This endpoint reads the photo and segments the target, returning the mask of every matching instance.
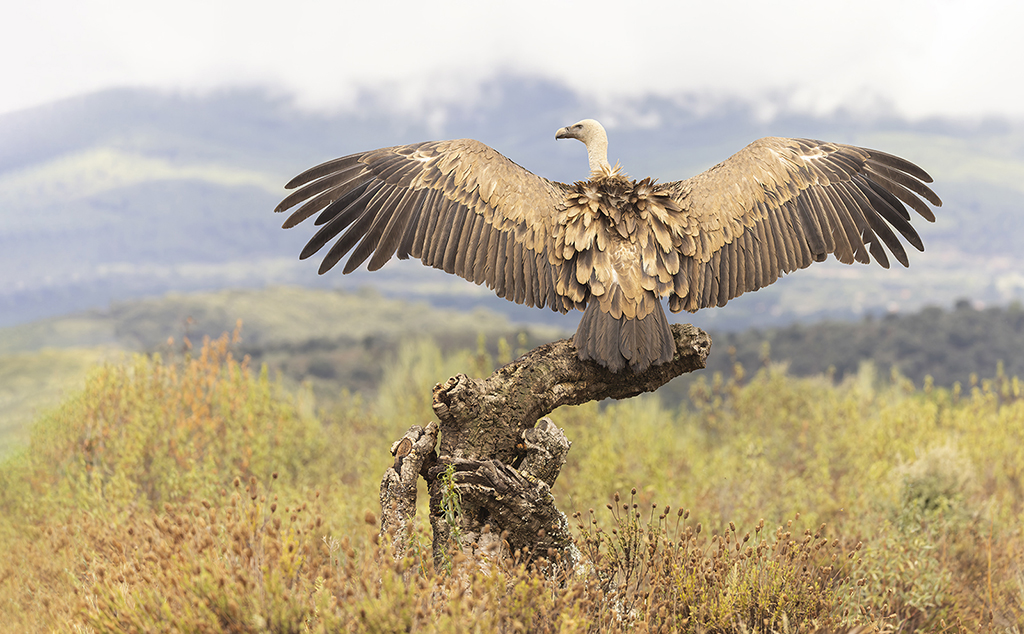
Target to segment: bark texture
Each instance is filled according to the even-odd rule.
[[[463,551],[496,550],[503,556],[517,553],[531,561],[539,557],[560,558],[569,565],[576,560],[566,517],[556,508],[550,490],[559,473],[571,444],[560,429],[544,416],[560,406],[610,398],[624,399],[655,390],[676,376],[703,368],[712,343],[709,336],[693,325],[672,325],[676,353],[671,361],[635,373],[628,369],[614,373],[592,361],[581,361],[569,338],[540,346],[481,380],[461,374],[433,387],[433,409],[439,421],[412,428],[391,447],[397,462],[385,472],[381,487],[382,531],[393,534],[399,552],[404,548],[408,522],[415,513],[417,477],[425,477],[429,492],[435,558],[441,558],[453,538],[452,505],[459,507],[454,530]],[[452,478],[444,476],[452,468]]]

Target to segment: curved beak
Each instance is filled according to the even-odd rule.
[[[568,127],[563,127],[558,130],[555,135],[555,139],[560,139],[573,138],[569,132]]]

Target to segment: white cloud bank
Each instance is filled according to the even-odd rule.
[[[481,82],[502,73],[536,76],[561,82],[588,96],[611,100],[694,93],[710,97],[767,100],[776,106],[820,114],[842,108],[867,115],[889,113],[914,119],[928,117],[1024,117],[1024,40],[1017,31],[1024,22],[1024,2],[989,0],[863,0],[858,3],[798,0],[723,2],[640,2],[524,0],[500,5],[476,0],[341,2],[233,0],[179,0],[170,4],[125,0],[41,0],[5,7],[0,27],[0,113],[114,86],[142,86],[198,92],[228,87],[256,86],[291,95],[303,106],[321,108],[350,107],[361,89],[385,93],[397,109],[416,109],[421,103],[471,99]]]

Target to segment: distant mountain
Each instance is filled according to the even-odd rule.
[[[571,330],[578,317],[516,307],[467,282],[414,263],[392,263],[374,274],[316,276],[316,263],[295,260],[310,232],[304,227],[282,232],[282,217],[271,213],[291,176],[320,161],[358,150],[433,138],[475,137],[539,174],[567,182],[585,176],[585,157],[579,144],[554,142],[554,129],[588,115],[603,119],[611,131],[611,158],[620,160],[630,174],[672,180],[692,175],[764,135],[806,136],[877,147],[913,160],[931,172],[945,204],[935,225],[918,222],[928,252],[911,255],[911,269],[884,271],[875,266],[817,265],[719,309],[703,311],[693,319],[701,327],[737,329],[821,318],[850,319],[867,312],[914,309],[924,304],[950,305],[959,297],[999,304],[1024,297],[1024,269],[1017,245],[1024,243],[1020,198],[1024,185],[1024,124],[997,121],[970,125],[939,121],[864,120],[840,115],[825,119],[781,114],[765,120],[750,104],[726,103],[709,108],[693,98],[639,100],[627,109],[592,103],[559,86],[526,78],[506,78],[485,88],[481,106],[436,107],[416,118],[398,115],[369,96],[359,111],[327,115],[299,111],[282,99],[258,92],[232,92],[199,98],[139,90],[106,91],[0,117],[0,271],[0,327],[107,305],[113,301],[187,291],[280,284],[354,288],[373,285],[386,295],[410,295],[438,306],[461,307],[480,305],[505,313],[514,321],[545,321]]]

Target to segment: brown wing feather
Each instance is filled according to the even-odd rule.
[[[397,146],[350,155],[315,166],[288,182],[288,189],[298,188],[277,206],[278,213],[300,205],[283,224],[287,229],[316,214],[319,228],[299,256],[307,259],[333,241],[320,267],[321,275],[347,257],[343,272],[350,273],[369,259],[368,268],[375,271],[397,254],[399,258],[415,257],[430,265],[492,288],[500,296],[533,306],[546,306],[564,312],[580,303],[580,297],[567,298],[556,293],[562,260],[551,256],[555,221],[569,187],[532,174],[484,144],[468,139]]]
[[[941,207],[941,201],[927,185],[932,179],[925,171],[904,159],[874,150],[804,139],[766,138],[756,141],[727,160],[690,179],[662,185],[683,211],[677,218],[677,228],[686,236],[678,250],[689,262],[680,265],[678,276],[669,305],[674,311],[720,305],[736,296],[772,283],[782,275],[824,259],[832,252],[843,263],[876,261],[887,269],[889,264],[886,249],[905,267],[909,261],[897,234],[920,251],[924,247],[911,223],[907,205],[930,222],[935,218],[926,203]]]

